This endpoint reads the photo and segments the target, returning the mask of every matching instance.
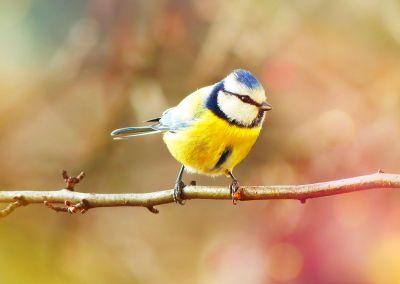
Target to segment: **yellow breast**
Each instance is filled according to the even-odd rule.
[[[173,133],[168,131],[164,135],[164,141],[173,157],[190,170],[195,172],[212,175],[224,174],[228,170],[232,170],[239,162],[245,158],[259,135],[261,127],[249,128],[240,127],[230,124],[217,116],[209,110],[205,110],[197,121],[191,126],[186,129]]]

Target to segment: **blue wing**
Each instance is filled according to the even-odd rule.
[[[210,87],[206,87],[196,91],[188,96],[183,100],[175,107],[169,109],[164,112],[159,120],[158,124],[152,126],[153,129],[159,131],[171,131],[173,132],[183,130],[192,125],[201,115],[205,109],[205,100],[210,92]]]
[[[147,122],[159,122],[152,125],[135,127],[127,127],[114,130],[111,134],[115,139],[123,139],[138,136],[153,134],[168,131],[174,132],[186,129],[192,125],[201,115],[205,109],[204,102],[208,95],[211,87],[205,87],[191,94],[184,99],[175,107],[166,110],[160,118],[151,119]]]

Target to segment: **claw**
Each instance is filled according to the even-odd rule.
[[[237,196],[236,194],[240,187],[238,182],[234,175],[233,174],[229,169],[228,171],[227,169],[226,174],[231,177],[232,181],[229,188],[230,188],[230,192],[232,201],[235,206],[237,203]]]
[[[235,194],[239,189],[240,188],[239,184],[237,180],[233,180],[231,184],[230,185],[230,192],[232,201],[235,206],[237,204],[237,200]]]
[[[180,181],[175,184],[173,195],[174,202],[179,204],[184,206],[185,202],[181,197],[183,188],[186,186],[182,181]]]
[[[185,202],[182,198],[182,191],[185,186],[187,186],[183,183],[182,178],[182,177],[184,170],[184,166],[182,165],[179,171],[176,181],[173,194],[173,198],[174,202],[184,206]]]

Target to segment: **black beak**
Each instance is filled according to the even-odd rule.
[[[260,109],[264,111],[268,111],[272,110],[272,106],[267,102],[262,102],[260,106]]]

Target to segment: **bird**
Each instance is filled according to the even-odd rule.
[[[176,203],[184,204],[182,194],[185,184],[182,180],[184,171],[191,173],[195,173],[212,176],[224,175],[231,178],[230,192],[233,203],[236,203],[235,194],[240,187],[237,179],[233,173],[234,167],[246,157],[259,136],[262,127],[266,112],[271,110],[272,106],[267,100],[264,88],[252,73],[243,69],[235,69],[223,79],[215,84],[200,88],[187,96],[176,106],[165,110],[160,117],[148,120],[149,125],[145,126],[118,128],[110,133],[115,140],[159,133],[163,133],[163,139],[170,153],[181,165],[174,187],[173,198]]]

